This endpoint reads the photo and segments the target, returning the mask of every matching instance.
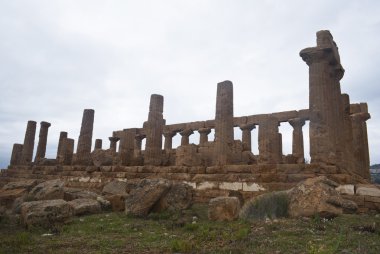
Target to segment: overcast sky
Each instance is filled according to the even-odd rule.
[[[347,72],[341,82],[342,92],[350,94],[351,102],[368,102],[372,119],[368,120],[368,129],[371,163],[380,163],[380,96],[378,71],[380,64],[380,1],[351,1],[347,0],[301,1],[196,0],[150,1],[102,1],[88,0],[36,1],[0,0],[0,167],[8,166],[13,143],[23,143],[27,120],[47,121],[52,124],[49,130],[47,157],[55,158],[59,131],[67,131],[70,138],[78,139],[83,108],[95,108],[94,138],[103,138],[103,146],[109,146],[108,137],[112,135],[112,131],[125,128],[140,127],[147,118],[150,94],[157,93],[165,96],[164,117],[168,124],[174,123],[213,119],[215,115],[216,83],[230,79],[234,84],[234,115],[239,116],[308,108],[308,67],[299,56],[299,50],[316,45],[316,31],[324,29],[330,30],[340,50],[342,64]],[[282,123],[280,129],[284,137],[284,154],[291,153],[291,126]],[[257,153],[257,130],[253,130],[253,152]],[[191,141],[197,143],[197,135],[193,135]],[[36,145],[38,141],[39,124],[36,135]],[[180,142],[177,134],[174,142]],[[307,137],[307,125],[304,130]]]

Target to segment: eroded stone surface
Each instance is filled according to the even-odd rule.
[[[38,201],[26,202],[21,205],[21,220],[24,225],[28,226],[41,226],[50,228],[56,223],[62,223],[73,215],[73,208],[69,204],[69,203],[61,199],[56,200],[48,200]]]
[[[238,198],[236,197],[216,197],[218,198],[214,198],[209,201],[208,210],[208,217],[210,220],[221,221],[231,221],[237,219],[239,214],[240,207],[240,203]]]

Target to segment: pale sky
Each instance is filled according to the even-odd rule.
[[[112,135],[112,131],[127,128],[140,127],[147,118],[150,94],[156,93],[165,96],[164,117],[168,124],[213,119],[215,115],[216,83],[230,79],[234,85],[234,115],[241,116],[308,108],[308,67],[298,55],[303,48],[315,46],[316,32],[323,29],[330,30],[339,48],[342,64],[346,72],[341,82],[342,92],[350,94],[351,102],[367,102],[372,118],[367,121],[369,140],[371,164],[380,163],[379,149],[380,145],[380,96],[378,70],[380,63],[380,1],[367,1],[332,0],[314,1],[297,0],[289,1],[208,0],[136,1],[54,0],[38,1],[0,0],[0,84],[1,88],[0,113],[0,167],[5,168],[9,163],[13,143],[23,143],[27,120],[47,121],[52,124],[49,130],[47,157],[55,158],[59,133],[66,130],[71,138],[78,139],[83,109],[90,108],[95,109],[94,138],[102,138],[104,148],[109,146],[108,137]],[[287,124],[282,124],[280,129],[283,134],[284,154],[291,153],[291,127]],[[257,154],[257,130],[253,130],[253,152]],[[196,134],[189,140],[198,143]],[[37,146],[39,128],[38,124],[35,142]],[[309,133],[305,125],[304,130],[306,140]],[[175,144],[179,144],[179,134],[175,139]],[[236,139],[241,134],[237,131]]]

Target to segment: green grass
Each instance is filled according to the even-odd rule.
[[[343,253],[380,253],[380,217],[365,215],[345,215],[332,220],[324,220],[317,217],[310,219],[279,219],[268,222],[262,221],[252,221],[212,222],[207,220],[204,206],[197,206],[180,214],[160,214],[151,215],[148,219],[134,218],[121,213],[108,213],[74,218],[71,222],[58,228],[58,233],[51,236],[41,236],[50,231],[40,228],[26,230],[15,222],[4,220],[0,222],[0,253],[171,253],[175,252],[180,253]],[[197,216],[197,222],[192,224],[193,216]]]

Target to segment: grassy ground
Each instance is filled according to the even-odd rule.
[[[317,218],[309,219],[285,219],[270,221],[255,221],[211,222],[207,220],[205,207],[198,206],[182,214],[153,214],[147,219],[142,219],[129,217],[122,213],[108,213],[74,218],[70,223],[50,229],[35,228],[26,230],[16,223],[4,219],[0,223],[0,253],[124,253],[380,253],[380,217],[363,215],[345,215],[329,221]],[[196,224],[192,223],[194,215],[198,218]],[[55,233],[52,235],[42,236],[47,233]]]

